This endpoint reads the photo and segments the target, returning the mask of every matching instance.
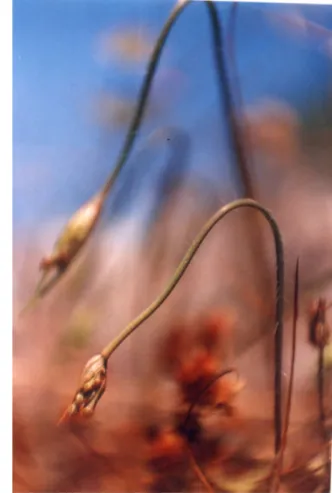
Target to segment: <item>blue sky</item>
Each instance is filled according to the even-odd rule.
[[[94,105],[101,91],[107,91],[113,95],[135,97],[143,78],[146,62],[128,66],[115,58],[107,65],[96,56],[101,33],[128,27],[134,30],[145,29],[154,41],[175,2],[170,0],[104,0],[13,0],[13,113],[14,199],[13,210],[14,226],[33,226],[54,215],[69,215],[100,186],[114,164],[125,136],[125,128],[106,134],[93,116]],[[136,168],[139,184],[136,196],[142,197],[155,178],[146,176],[148,167],[153,168],[152,176],[156,177],[165,157],[165,148],[154,149],[144,159],[150,163],[134,160],[138,150],[155,128],[169,125],[176,126],[188,133],[191,139],[190,165],[192,174],[222,185],[232,183],[232,170],[225,127],[219,111],[210,38],[208,18],[201,3],[197,2],[186,9],[171,34],[160,64],[153,90],[155,96],[167,101],[158,119],[143,125],[127,168],[120,174],[119,185],[124,185],[132,169]],[[332,29],[332,6],[304,5],[241,4],[238,10],[236,52],[244,103],[252,105],[266,98],[277,98],[290,103],[300,112],[311,102],[327,93],[330,59],[315,41],[283,31],[269,22],[265,15],[267,11],[292,12],[296,9],[304,14],[306,18]],[[223,2],[217,4],[223,23],[227,27],[230,4]]]

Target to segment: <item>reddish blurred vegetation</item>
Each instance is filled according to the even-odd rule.
[[[272,365],[264,359],[272,338],[261,337],[263,327],[255,328],[264,308],[264,301],[254,294],[250,285],[250,271],[243,270],[238,285],[229,272],[238,268],[222,239],[233,230],[230,222],[220,227],[214,239],[206,241],[179,287],[155,316],[117,352],[109,364],[107,389],[92,419],[56,426],[58,419],[71,401],[85,362],[94,354],[135,315],[148,304],[164,285],[177,261],[173,253],[159,272],[143,260],[145,254],[130,246],[130,239],[119,247],[106,235],[94,238],[61,286],[14,327],[14,375],[13,386],[14,408],[14,492],[96,491],[231,491],[266,491],[273,456],[272,393]],[[326,475],[318,461],[324,462],[325,454],[317,420],[317,397],[315,388],[316,352],[308,347],[309,307],[302,292],[301,304],[306,316],[298,325],[301,334],[297,358],[294,404],[292,411],[289,444],[285,458],[284,491],[312,491],[326,480]],[[32,288],[41,248],[26,250],[22,241],[16,256],[17,279],[15,305],[18,309]],[[203,273],[224,302],[190,304],[194,278],[198,282]],[[230,374],[218,379],[202,394],[203,390],[221,370],[235,365],[240,375]],[[181,239],[183,253],[192,233],[192,224]],[[162,219],[165,229],[175,227],[168,214]],[[216,267],[230,283],[217,283]],[[152,245],[164,239],[151,230]],[[195,229],[199,230],[204,218],[197,216]],[[286,317],[286,332],[291,314],[290,308]],[[288,352],[284,369],[288,373]],[[235,296],[226,295],[230,287]],[[220,247],[224,258],[220,264]],[[139,290],[144,281],[145,291]],[[274,321],[271,316],[271,335]]]

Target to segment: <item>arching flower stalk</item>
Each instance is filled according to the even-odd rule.
[[[135,112],[131,123],[122,149],[116,164],[109,177],[106,181],[103,188],[105,193],[109,193],[115,182],[117,177],[128,158],[131,151],[137,134],[144,115],[152,83],[164,48],[169,35],[179,17],[182,13],[194,0],[182,0],[177,3],[170,14],[159,36],[150,59],[147,69],[143,84],[140,91]],[[217,10],[212,0],[203,0],[203,5],[207,7],[212,33],[212,40],[218,83],[219,98],[222,112],[224,105],[229,106],[230,90],[226,72],[226,65],[222,45],[222,30]],[[231,126],[230,131],[233,138],[233,127]],[[239,151],[236,147],[236,153]]]
[[[202,229],[188,250],[162,294],[145,310],[136,318],[128,324],[126,328],[117,336],[101,351],[100,355],[104,362],[106,368],[106,363],[117,348],[145,321],[161,306],[171,293],[184,274],[203,241],[216,224],[230,212],[242,207],[249,207],[257,210],[262,213],[267,220],[272,230],[274,238],[276,259],[276,291],[275,314],[275,326],[273,331],[275,343],[275,363],[274,386],[275,393],[274,412],[275,442],[275,452],[278,453],[281,445],[282,423],[282,356],[283,334],[283,314],[284,292],[284,259],[282,239],[276,222],[270,212],[257,202],[251,199],[240,199],[229,204],[223,207],[214,214]],[[76,406],[72,413],[68,410],[68,414],[84,413],[85,406],[83,405],[78,409]],[[87,402],[88,407],[91,403]]]
[[[169,35],[176,21],[184,10],[194,0],[184,0],[176,4],[165,24],[158,38],[151,56],[139,95],[135,112],[117,162],[111,173],[99,192],[76,212],[68,222],[56,243],[52,254],[42,260],[40,264],[43,274],[32,298],[22,310],[21,314],[30,308],[53,288],[68,269],[76,256],[88,239],[99,218],[106,199],[112,188],[121,170],[128,159],[144,115],[154,77],[164,48]],[[206,0],[202,3],[207,7],[211,24],[213,47],[217,74],[221,108],[225,105],[228,109],[231,105],[230,98],[230,90],[225,67],[225,63],[222,45],[221,26],[216,8],[211,0]],[[239,154],[238,138],[232,122],[232,118],[228,117],[230,125],[230,132],[235,153]],[[94,216],[83,220],[87,223],[81,229],[81,220],[94,209]],[[53,267],[57,268],[53,278],[46,282],[49,271]]]

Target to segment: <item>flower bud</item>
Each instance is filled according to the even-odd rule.
[[[65,227],[54,247],[53,253],[48,257],[43,258],[40,263],[40,270],[46,270],[55,267],[61,270],[65,270],[82,247],[88,238],[93,229],[96,224],[101,212],[104,200],[104,194],[99,193],[87,202],[74,214]]]
[[[65,412],[63,418],[59,421],[63,421],[66,416],[70,418],[75,415],[79,415],[85,417],[90,417],[93,413],[96,406],[99,400],[102,396],[106,388],[106,379],[107,371],[105,359],[100,355],[96,355],[88,361],[83,371],[79,388],[76,393],[72,403]]]
[[[326,309],[326,300],[321,298],[314,305],[311,310],[309,325],[309,339],[312,344],[317,347],[325,347],[329,343],[330,337],[330,332],[329,327],[327,324],[325,315]]]

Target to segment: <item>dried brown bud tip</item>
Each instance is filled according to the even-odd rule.
[[[96,355],[88,361],[82,373],[80,386],[76,393],[72,403],[67,409],[60,421],[61,422],[74,416],[75,415],[79,415],[85,417],[91,417],[99,400],[102,396],[106,388],[106,379],[107,371],[105,359],[100,355]]]
[[[99,193],[87,202],[74,214],[65,227],[55,245],[53,253],[49,256],[42,259],[40,263],[40,270],[48,270],[52,268],[58,268],[60,271],[66,269],[67,267],[85,243],[97,222],[101,212],[104,200],[104,195]]]
[[[320,347],[324,347],[329,343],[330,337],[330,331],[326,321],[325,312],[326,314],[326,299],[320,298],[314,305],[311,311],[309,326],[309,339],[311,343],[315,346]]]

